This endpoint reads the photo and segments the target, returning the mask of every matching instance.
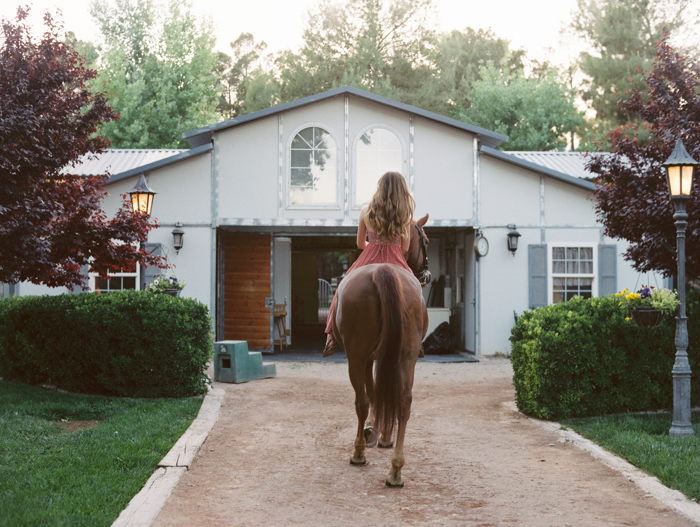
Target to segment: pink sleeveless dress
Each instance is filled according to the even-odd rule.
[[[356,268],[371,264],[386,263],[394,264],[402,267],[412,273],[412,271],[406,262],[401,249],[401,239],[398,237],[390,243],[386,243],[379,240],[374,232],[368,231],[369,241],[358,258],[346,272],[346,276]],[[332,333],[332,328],[333,318],[337,297],[337,292],[333,297],[329,312],[325,333]]]

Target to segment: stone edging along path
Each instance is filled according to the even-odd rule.
[[[112,525],[112,527],[147,527],[152,524],[181,477],[189,468],[200,448],[218,419],[225,392],[222,388],[213,388],[205,397],[199,412],[197,416],[190,426],[159,464],[157,469],[138,494],[134,497]]]

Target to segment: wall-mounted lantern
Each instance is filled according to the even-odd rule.
[[[518,238],[522,235],[516,230],[516,226],[514,224],[510,224],[507,226],[510,230],[507,235],[508,237],[507,241],[508,249],[512,253],[513,257],[518,247]]]
[[[150,217],[153,202],[153,198],[156,193],[149,187],[145,179],[144,174],[141,174],[137,183],[129,192],[132,202],[132,206],[134,213],[140,213],[145,214]]]
[[[183,224],[179,223],[179,222],[175,224],[175,228],[172,232],[173,236],[173,244],[177,254],[179,254],[179,250],[183,247],[183,238],[185,231],[181,228]]]

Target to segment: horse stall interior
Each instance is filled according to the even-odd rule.
[[[338,236],[313,236],[295,236],[291,238],[291,332],[293,336],[289,350],[295,351],[321,351],[325,342],[324,330],[332,297],[346,270],[356,259],[360,252],[356,245],[356,238],[350,235]]]
[[[270,352],[321,352],[325,339],[324,330],[332,296],[347,269],[358,257],[355,234],[349,231],[330,234],[297,232],[276,233],[255,231],[219,232],[219,277],[223,276],[218,285],[218,338],[248,341],[249,349]],[[442,322],[448,321],[455,334],[458,350],[474,351],[476,346],[475,327],[475,307],[477,300],[476,261],[473,248],[475,234],[473,228],[429,227],[424,230],[430,239],[428,253],[433,282],[423,290],[431,322],[428,335]],[[286,335],[280,337],[272,305],[283,306]]]

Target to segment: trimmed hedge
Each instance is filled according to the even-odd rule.
[[[511,358],[517,406],[524,413],[545,419],[558,419],[637,411],[668,409],[673,407],[672,370],[675,359],[675,317],[669,315],[660,327],[653,329],[638,328],[625,319],[625,315],[618,305],[618,299],[612,296],[585,300],[577,297],[567,302],[536,309],[523,314],[511,331]],[[687,306],[690,344],[688,352],[692,375],[692,405],[700,403],[700,368],[694,351],[700,343],[700,316],[692,316],[698,313],[698,294],[689,290]]]
[[[17,297],[0,300],[0,376],[6,380],[32,384],[48,384],[71,392],[130,397],[184,397],[206,393],[208,379],[204,372],[213,349],[211,322],[207,306],[193,299],[172,297],[168,295],[129,291],[99,295],[91,293],[72,295]]]

